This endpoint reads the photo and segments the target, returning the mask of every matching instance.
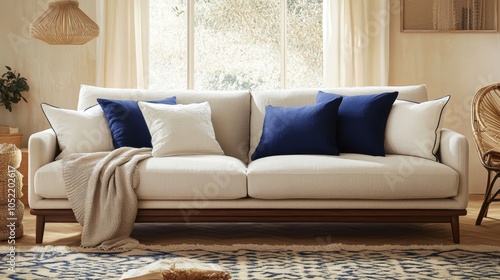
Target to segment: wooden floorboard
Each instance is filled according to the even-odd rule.
[[[260,224],[262,223],[188,224],[136,224],[132,236],[144,244],[181,244],[185,243],[196,244],[290,244],[313,245],[333,243],[377,245],[391,244],[398,245],[410,245],[419,244],[424,245],[453,244],[450,224],[394,224],[338,223],[328,224],[314,223]],[[482,200],[482,195],[471,195],[467,215],[460,217],[461,244],[470,245],[493,245],[500,246],[500,202],[493,203],[490,208],[488,217],[484,219],[481,226],[476,226],[475,222]],[[59,245],[80,246],[81,225],[74,223],[47,223],[45,228],[44,245]],[[36,219],[26,210],[23,222],[24,228],[24,236],[16,240],[16,244],[30,246],[35,245],[35,231]],[[0,245],[7,245],[7,241],[1,241]]]

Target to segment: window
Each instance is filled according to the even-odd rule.
[[[150,0],[150,87],[155,88],[161,87],[176,88],[212,89],[272,89],[298,87],[313,87],[322,85],[323,54],[322,47],[322,0],[168,0]]]

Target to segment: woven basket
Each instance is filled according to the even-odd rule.
[[[21,133],[16,133],[12,134],[0,134],[0,144],[14,144],[19,148],[21,148],[21,144],[23,136],[23,134]]]
[[[11,166],[15,168],[19,168],[22,159],[22,155],[21,151],[16,145],[12,144],[7,144],[3,143],[5,144],[0,144],[0,174],[6,174],[9,170],[9,166]]]
[[[8,218],[17,218],[17,223],[21,223],[23,219],[24,215],[24,211],[25,209],[24,205],[20,200],[16,200],[15,207],[13,215],[10,215],[8,205],[9,207],[9,204],[4,202],[0,203],[0,228],[4,226],[4,225],[8,223]]]
[[[7,240],[10,235],[10,230],[7,226],[12,222],[6,219],[10,218],[18,218],[15,221],[15,237],[18,238],[23,236],[23,226],[22,222],[24,214],[24,207],[23,203],[19,200],[17,200],[15,206],[14,215],[9,215],[8,203],[0,203],[0,240]]]
[[[10,233],[10,229],[6,226],[4,226],[0,228],[0,240],[5,240],[9,239]],[[22,237],[24,233],[24,228],[22,223],[16,223],[15,230],[15,235],[16,239]]]
[[[23,195],[22,191],[23,183],[22,184],[23,175],[18,171],[15,172],[15,177],[13,178],[8,177],[8,174],[6,174],[0,173],[0,203],[2,203],[6,202],[9,197],[9,193],[12,194],[12,191],[9,192],[9,189],[13,189],[15,190],[15,199],[19,199],[24,196]],[[15,186],[16,187],[12,188],[9,185],[10,182],[12,185],[12,180],[8,180],[11,179],[15,180]]]

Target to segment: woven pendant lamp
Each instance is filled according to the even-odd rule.
[[[99,35],[99,28],[97,24],[82,11],[79,8],[79,4],[77,0],[53,0],[49,2],[49,8],[39,17],[32,22],[30,26],[30,35],[33,37],[54,45],[81,45],[86,43],[95,38]]]

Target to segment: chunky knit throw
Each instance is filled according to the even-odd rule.
[[[77,220],[82,226],[81,247],[96,247],[103,250],[127,250],[132,249],[138,245],[138,241],[130,237],[136,217],[138,205],[135,190],[139,183],[139,176],[137,170],[138,161],[151,157],[151,148],[138,148],[123,147],[110,152],[84,153],[70,155],[63,159],[63,176],[69,201]]]

